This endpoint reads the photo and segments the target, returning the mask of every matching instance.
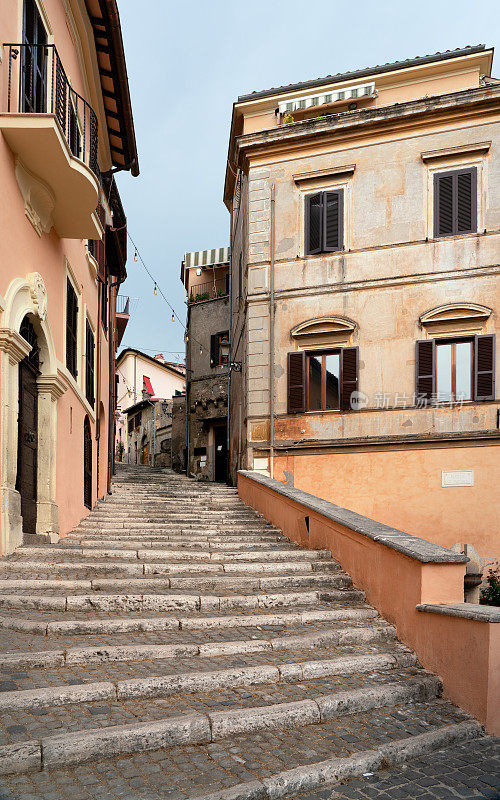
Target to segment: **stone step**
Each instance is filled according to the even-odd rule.
[[[329,591],[301,591],[282,593],[215,595],[174,594],[169,592],[146,594],[81,594],[61,595],[16,593],[0,595],[0,608],[5,609],[69,611],[126,612],[167,612],[178,611],[203,612],[224,611],[242,609],[267,609],[314,605],[347,599],[359,599],[363,597],[357,592],[339,589],[333,589]],[[351,581],[346,575],[344,585]]]
[[[318,688],[322,679],[345,674],[353,670],[360,673],[382,669],[384,673],[382,680],[387,681],[391,676],[386,676],[386,671],[399,664],[397,657],[387,655],[315,660],[299,663],[290,662],[228,668],[224,669],[195,671],[166,675],[155,675],[129,679],[83,682],[79,685],[61,684],[33,689],[0,692],[0,715],[17,711],[46,708],[108,700],[117,701],[170,697],[176,695],[208,693],[238,688],[261,686],[293,681],[315,681]],[[429,685],[433,685],[436,697],[441,691],[441,684],[438,678],[422,670],[414,670],[403,677],[409,682],[414,682],[416,678],[424,681]],[[243,709],[239,708],[233,714],[246,713]],[[398,681],[403,687],[400,673]],[[388,685],[395,686],[397,682],[393,681]],[[238,733],[243,731],[234,730],[230,733]],[[349,695],[346,690],[342,695]]]
[[[350,578],[344,574],[326,573],[310,573],[304,574],[284,575],[273,577],[243,576],[224,575],[215,577],[203,577],[195,576],[183,577],[129,578],[93,579],[89,580],[79,579],[72,580],[56,579],[20,579],[0,580],[0,592],[5,593],[28,591],[34,589],[89,591],[114,590],[137,590],[152,589],[161,591],[173,588],[188,590],[197,588],[201,590],[234,589],[265,590],[288,587],[297,588],[301,586],[329,588],[339,588],[352,585]]]
[[[65,575],[75,573],[77,577],[83,577],[85,572],[91,578],[95,575],[113,576],[128,575],[136,577],[145,575],[156,576],[207,574],[256,575],[302,574],[307,570],[325,573],[339,570],[337,562],[322,560],[306,562],[297,561],[289,562],[284,561],[252,562],[207,562],[168,563],[129,561],[119,562],[110,559],[87,561],[76,558],[67,562],[50,560],[26,561],[14,558],[0,563],[0,573],[13,575],[46,573],[49,577],[59,573]]]
[[[262,541],[249,540],[239,541],[215,541],[211,539],[204,541],[198,540],[192,541],[188,539],[180,541],[154,541],[146,539],[144,541],[135,539],[115,541],[106,539],[85,539],[78,541],[64,539],[58,543],[57,549],[72,550],[78,550],[82,548],[113,549],[117,550],[142,549],[165,550],[165,552],[180,550],[201,550],[214,552],[221,551],[233,552],[263,549]],[[301,548],[285,539],[276,539],[265,542],[266,547],[275,550],[296,550]]]
[[[426,675],[402,683],[393,682],[373,687],[310,698],[288,703],[279,703],[257,707],[210,711],[205,713],[196,712],[126,725],[114,725],[47,736],[38,741],[34,739],[0,747],[0,774],[20,773],[35,770],[80,764],[96,759],[174,747],[204,745],[240,735],[253,735],[261,731],[278,730],[296,730],[306,726],[319,726],[347,714],[361,714],[380,708],[391,708],[396,705],[410,703],[427,703],[439,695],[440,681],[433,676]]]
[[[259,628],[263,626],[281,626],[306,624],[310,622],[329,622],[338,619],[339,609],[284,611],[269,613],[262,612],[245,615],[222,614],[214,616],[199,615],[186,617],[165,615],[160,617],[134,617],[120,618],[113,614],[110,618],[62,619],[39,619],[20,617],[12,614],[8,617],[0,617],[0,630],[11,630],[39,634],[45,636],[110,634],[136,632],[224,629],[233,628]],[[387,624],[367,628],[364,632],[360,628],[346,629],[341,633],[336,630],[316,634],[318,642],[345,643],[374,642],[393,639],[395,635],[393,627]]]
[[[107,549],[79,547],[69,548],[53,546],[39,547],[19,547],[9,559],[13,562],[19,559],[30,560],[51,561],[92,557],[101,559],[110,558],[117,558],[134,561],[139,560],[145,562],[156,561],[160,562],[187,561],[197,562],[212,561],[221,563],[239,561],[245,562],[276,561],[303,561],[308,562],[331,558],[331,553],[326,550],[284,549],[267,549],[217,552],[217,550],[207,551],[201,550],[197,551],[145,549]]]
[[[372,636],[367,632],[370,626],[385,627],[374,609],[358,608],[347,611],[328,621],[330,627],[301,634],[283,634],[266,637],[259,627],[259,638],[244,639],[204,640],[199,644],[179,641],[179,637],[171,644],[138,643],[130,644],[102,644],[98,646],[70,646],[63,650],[23,651],[0,654],[0,668],[6,672],[10,669],[65,666],[107,664],[117,662],[134,662],[188,658],[217,659],[229,656],[265,654],[267,659],[274,653],[278,658],[283,651],[292,650],[297,665],[309,650],[324,651],[320,663],[332,661],[332,652],[335,647],[348,647],[354,640],[354,624],[360,632],[359,644],[370,638],[370,652],[334,658],[338,675],[352,670],[362,672],[372,669],[383,669],[395,667],[410,667],[416,665],[416,656],[391,638],[391,629],[385,631],[378,641]],[[391,647],[390,652],[375,652],[378,645]],[[321,668],[317,667],[316,676],[321,677]],[[309,669],[307,677],[314,677]]]

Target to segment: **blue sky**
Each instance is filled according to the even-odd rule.
[[[179,276],[183,252],[229,245],[229,215],[222,201],[222,196],[232,104],[239,94],[472,44],[500,45],[500,9],[498,0],[485,0],[478,4],[462,0],[360,0],[349,3],[336,0],[254,0],[249,4],[218,0],[177,3],[160,0],[119,0],[141,173],[136,180],[126,173],[117,177],[131,232],[146,263],[181,318],[185,318],[185,295]],[[120,292],[136,299],[122,345],[173,356],[173,351],[183,351],[183,328],[171,322],[171,313],[159,295],[154,296],[153,285],[129,248],[128,277]],[[500,77],[499,54],[495,57],[493,74]]]

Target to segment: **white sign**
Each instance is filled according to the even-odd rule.
[[[442,487],[455,487],[474,486],[474,474],[473,470],[465,470],[461,471],[442,471]]]

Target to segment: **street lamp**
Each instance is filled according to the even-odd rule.
[[[222,364],[227,365],[230,371],[234,371],[241,372],[242,368],[242,361],[230,361],[230,344],[229,339],[221,339],[220,344],[220,352]]]

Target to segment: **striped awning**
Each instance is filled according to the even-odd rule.
[[[222,247],[209,250],[186,252],[184,259],[185,268],[187,269],[195,267],[206,267],[228,263],[230,259],[230,247]]]
[[[323,105],[341,100],[348,100],[374,94],[375,88],[374,82],[366,84],[362,84],[336,90],[332,90],[319,94],[296,98],[279,102],[279,113],[291,113],[295,111]]]

